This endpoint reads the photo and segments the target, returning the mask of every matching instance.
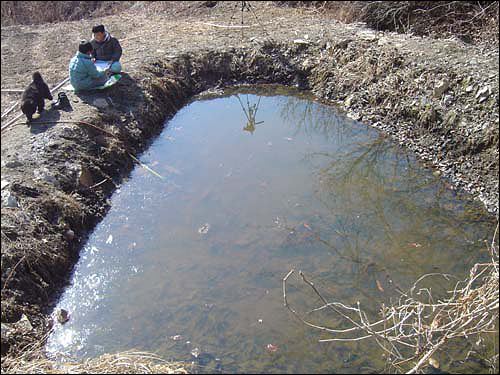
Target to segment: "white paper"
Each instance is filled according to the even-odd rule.
[[[96,69],[99,71],[104,71],[108,66],[108,61],[98,60],[96,60],[95,63]]]

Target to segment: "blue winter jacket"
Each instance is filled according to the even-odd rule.
[[[75,90],[75,91],[92,89],[100,85],[106,76],[104,71],[99,72],[96,68],[89,55],[82,53],[78,51],[75,56],[71,60],[69,66],[69,71],[70,81]]]

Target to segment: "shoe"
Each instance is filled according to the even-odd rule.
[[[60,109],[69,108],[71,107],[69,100],[65,92],[59,92],[58,96],[58,100],[54,103],[52,104],[52,108],[56,109]]]

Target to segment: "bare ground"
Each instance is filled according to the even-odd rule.
[[[124,73],[120,82],[108,90],[77,95],[69,93],[72,111],[47,110],[28,128],[23,117],[2,131],[2,195],[8,191],[16,199],[17,207],[7,207],[2,200],[2,250],[1,273],[2,297],[2,356],[14,356],[27,345],[41,339],[51,326],[50,313],[68,278],[86,236],[107,212],[109,196],[133,167],[132,154],[137,156],[161,130],[164,120],[172,115],[194,95],[203,91],[242,83],[279,83],[311,90],[318,98],[341,107],[352,117],[379,128],[416,154],[445,177],[455,189],[467,191],[482,201],[491,212],[498,215],[499,127],[498,100],[499,45],[469,45],[457,39],[439,40],[392,33],[377,33],[359,24],[344,25],[310,9],[284,9],[265,2],[252,3],[254,12],[244,12],[244,29],[219,26],[241,25],[241,13],[234,2],[220,2],[213,8],[204,7],[202,2],[181,2],[168,8],[137,6],[123,13],[98,19],[31,26],[1,27],[2,89],[22,89],[29,83],[32,72],[38,69],[51,88],[67,77],[67,66],[81,39],[89,38],[92,25],[103,23],[122,44]],[[2,93],[2,113],[20,98],[20,94]],[[2,128],[21,111],[17,110],[2,119]],[[33,327],[19,323],[24,313]],[[442,84],[449,87],[442,93],[437,92]]]

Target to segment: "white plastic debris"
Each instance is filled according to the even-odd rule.
[[[113,240],[113,236],[110,234],[107,239],[106,242],[106,244],[111,244]]]
[[[201,226],[198,230],[198,233],[201,234],[207,234],[210,228],[210,224],[209,223],[205,223],[205,224]]]
[[[191,351],[191,355],[196,358],[200,355],[201,351],[197,348],[195,348]]]

